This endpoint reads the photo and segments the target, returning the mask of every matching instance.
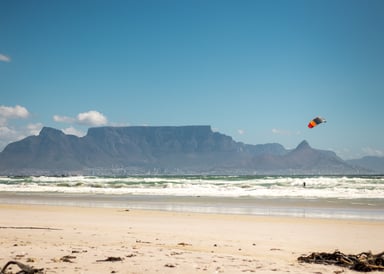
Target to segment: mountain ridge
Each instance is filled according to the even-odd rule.
[[[347,163],[351,165],[358,166],[368,169],[372,170],[376,173],[380,174],[384,174],[384,157],[376,156],[366,156],[358,159],[354,159],[346,160]]]
[[[334,152],[314,149],[304,140],[294,150],[287,150],[281,145],[276,143],[252,145],[234,141],[231,137],[218,132],[212,131],[211,126],[166,126],[100,127],[90,128],[85,136],[81,137],[65,134],[60,130],[48,127],[44,127],[38,136],[30,136],[6,146],[0,154],[0,175],[11,175],[93,174],[104,175],[155,174],[299,174],[352,174],[369,173],[368,169],[358,167],[348,163],[337,156]]]

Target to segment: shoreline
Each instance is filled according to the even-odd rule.
[[[228,214],[250,215],[261,216],[275,216],[309,218],[313,218],[357,220],[384,221],[384,199],[325,199],[279,198],[225,197],[188,196],[150,195],[118,195],[96,194],[62,193],[40,192],[0,192],[0,203],[7,204],[19,204],[64,206],[129,209],[195,213]]]
[[[343,270],[343,273],[356,273],[347,269],[333,266],[299,263],[296,258],[314,252],[332,252],[337,249],[346,253],[358,253],[368,251],[375,253],[382,252],[383,243],[382,236],[384,221],[345,220],[228,214],[215,214],[111,208],[81,207],[41,205],[0,204],[0,216],[2,223],[0,230],[0,263],[2,267],[8,260],[16,260],[44,269],[45,273],[209,273],[240,273],[244,272],[271,273],[332,273]],[[120,258],[120,261],[107,261],[108,257]],[[65,258],[73,263],[65,262]]]

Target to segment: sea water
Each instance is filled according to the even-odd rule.
[[[213,213],[224,213],[283,216],[384,220],[384,176],[138,176],[116,177],[80,176],[56,177],[0,177],[0,203],[19,203],[109,207],[183,211]]]

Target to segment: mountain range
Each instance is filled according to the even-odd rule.
[[[213,132],[210,126],[134,126],[130,127],[102,127],[90,128],[84,138],[65,134],[61,131],[53,128],[44,127],[38,136],[30,136],[6,146],[0,154],[0,175],[121,175],[144,174],[235,174],[305,175],[360,174],[368,174],[384,172],[383,162],[373,161],[377,166],[368,161],[344,161],[331,151],[314,149],[306,141],[302,141],[295,149],[289,150],[277,143],[252,145],[234,141],[231,137],[217,132]]]

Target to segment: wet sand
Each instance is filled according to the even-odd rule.
[[[384,221],[384,204],[383,199],[336,199],[332,198],[324,199],[282,198],[271,197],[267,198],[243,197],[220,197],[186,196],[150,195],[121,195],[66,193],[53,192],[0,192],[0,203],[62,206],[83,207],[92,207],[125,208],[144,210],[154,210],[178,212],[186,212],[224,214],[235,214],[265,216],[285,216],[305,218],[317,218],[350,219]]]
[[[354,273],[356,272],[335,266],[329,266],[301,263],[297,263],[297,257],[316,251],[332,252],[337,249],[345,253],[359,253],[365,251],[382,252],[384,243],[382,235],[384,221],[371,221],[259,216],[226,214],[208,214],[166,211],[155,211],[130,209],[39,205],[4,204],[0,206],[0,266],[11,260],[16,260],[38,268],[44,268],[45,273],[254,273],[342,273]],[[19,269],[14,265],[13,272]]]

